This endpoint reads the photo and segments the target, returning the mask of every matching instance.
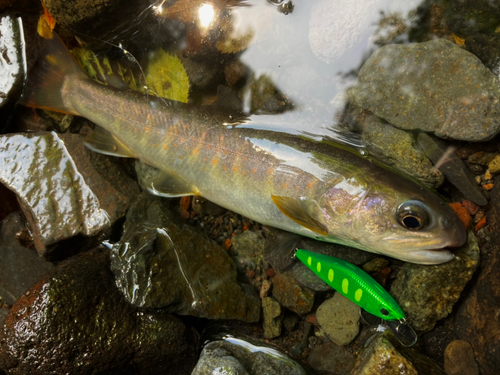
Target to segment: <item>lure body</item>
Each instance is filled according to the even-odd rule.
[[[338,292],[355,303],[368,312],[385,320],[404,320],[405,314],[391,295],[378,283],[364,271],[352,264],[341,259],[299,249],[295,255],[301,261],[319,277],[330,286]]]

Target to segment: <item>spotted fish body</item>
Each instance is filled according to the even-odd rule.
[[[405,318],[405,314],[391,295],[378,283],[364,271],[350,263],[340,259],[299,249],[296,253],[296,257],[332,288],[368,312],[385,320],[401,320]]]
[[[338,243],[416,263],[436,264],[448,261],[454,257],[445,247],[462,245],[466,239],[464,227],[452,210],[435,194],[369,159],[361,157],[358,152],[325,140],[320,141],[302,136],[264,130],[242,125],[226,126],[238,122],[240,114],[230,111],[223,106],[198,106],[152,98],[146,99],[144,95],[99,84],[87,78],[55,37],[47,42],[38,67],[29,77],[24,104],[84,116],[106,130],[95,132],[87,142],[92,150],[118,156],[134,157],[161,170],[161,174],[147,181],[148,189],[156,194],[171,197],[187,195],[198,195],[258,222],[319,240]],[[410,229],[400,223],[408,216],[422,227],[417,230],[409,220]]]

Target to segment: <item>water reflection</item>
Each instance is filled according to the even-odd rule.
[[[183,57],[191,81],[190,102],[198,104],[210,103],[219,84],[229,86],[244,99],[244,111],[266,117],[253,116],[251,123],[261,128],[270,128],[294,133],[305,132],[332,136],[332,126],[340,135],[339,118],[348,100],[347,90],[354,84],[360,66],[376,50],[386,43],[407,43],[411,23],[416,21],[418,1],[378,1],[370,0],[353,3],[349,1],[315,1],[305,2],[220,0],[216,1],[181,0],[157,3],[148,10],[149,14],[134,33],[117,37],[110,43],[121,45],[145,66],[152,49],[160,46],[169,52]],[[285,15],[280,7],[294,10]],[[269,114],[278,115],[270,119]]]

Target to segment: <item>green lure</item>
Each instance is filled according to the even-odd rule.
[[[355,303],[368,312],[385,320],[397,320],[405,318],[405,314],[391,295],[367,273],[354,265],[341,259],[311,252],[300,249],[296,253],[296,257],[300,260],[320,278],[330,286],[341,294]]]
[[[404,346],[411,346],[416,342],[417,336],[411,327],[406,321],[404,313],[398,304],[390,294],[368,274],[354,265],[341,259],[307,251],[299,248],[294,255],[320,278],[338,292],[368,312],[384,320],[387,325]]]

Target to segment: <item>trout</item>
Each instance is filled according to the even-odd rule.
[[[325,139],[315,140],[302,136],[238,125],[244,121],[245,114],[229,109],[234,98],[226,93],[220,94],[215,106],[198,106],[157,98],[148,98],[140,93],[100,84],[88,78],[55,34],[52,39],[47,41],[37,64],[30,74],[23,98],[24,105],[83,116],[98,125],[86,142],[93,151],[116,156],[136,158],[163,171],[146,182],[151,193],[169,197],[197,195],[258,222],[290,232],[324,241],[337,243],[419,264],[439,264],[450,260],[455,256],[448,248],[463,245],[467,237],[464,226],[450,207],[433,192],[371,159],[361,156],[358,151]]]

